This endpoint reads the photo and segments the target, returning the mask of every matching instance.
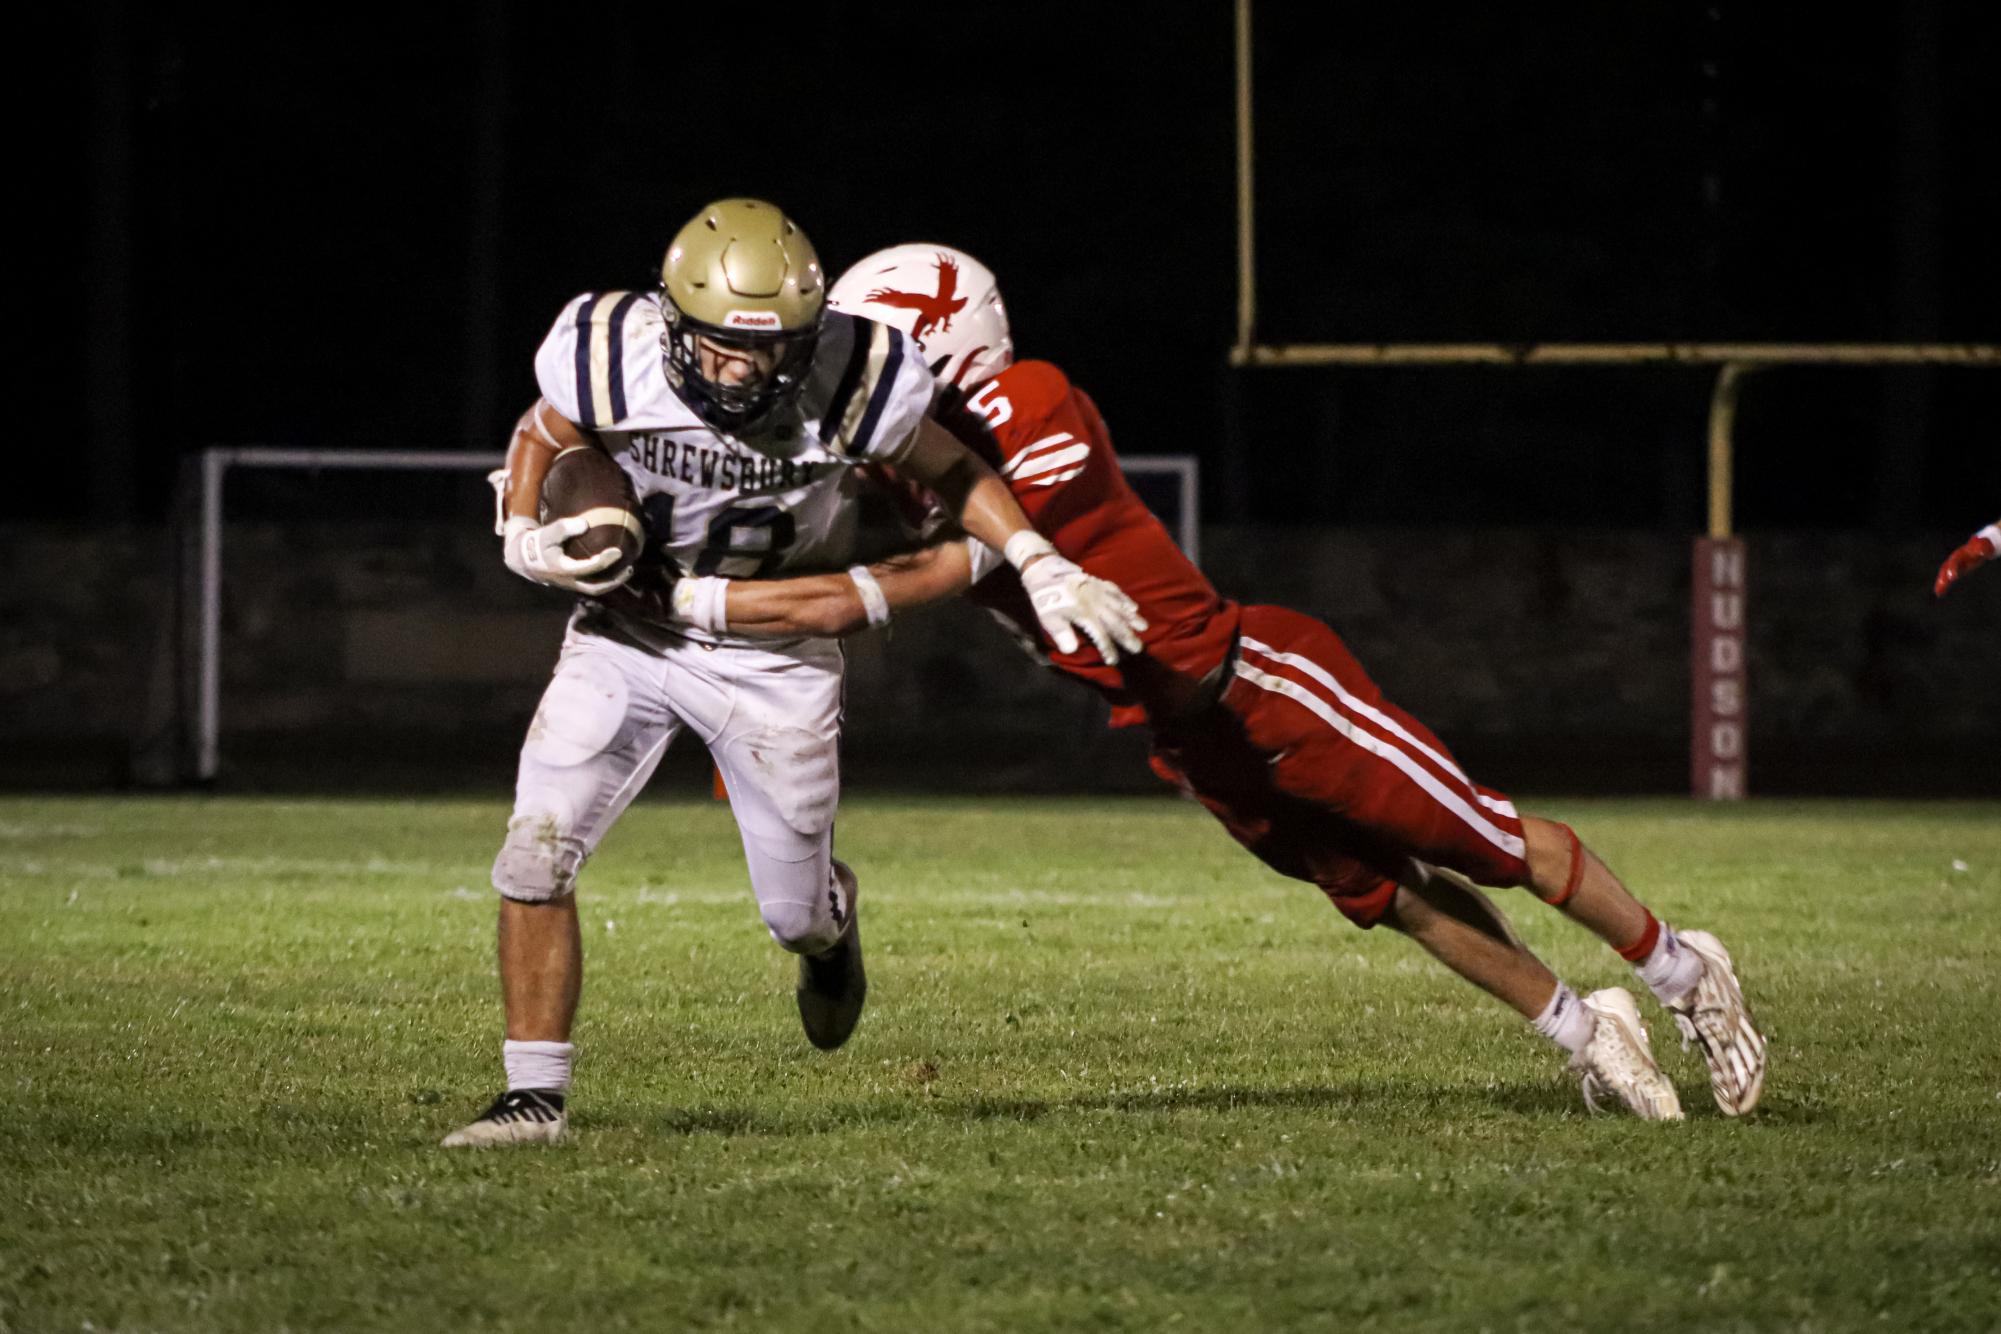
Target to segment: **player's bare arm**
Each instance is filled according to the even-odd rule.
[[[964,531],[1002,553],[1018,570],[1044,631],[1062,652],[1076,651],[1080,629],[1108,663],[1117,663],[1120,651],[1140,652],[1139,632],[1147,627],[1135,603],[1114,585],[1089,575],[1061,555],[1032,525],[1007,485],[998,474],[941,425],[926,418],[897,464],[899,470],[937,495]]]
[[[542,484],[554,459],[563,449],[590,443],[582,429],[559,413],[544,399],[538,398],[518,419],[511,432],[505,460],[502,502],[504,514],[535,517]]]
[[[591,578],[618,561],[615,549],[584,558],[573,558],[564,553],[562,542],[586,529],[586,520],[571,517],[544,526],[537,514],[542,486],[553,461],[563,450],[593,444],[590,435],[540,398],[517,420],[510,437],[504,468],[491,476],[500,503],[495,532],[503,538],[503,559],[511,570],[529,580],[589,595],[602,594],[618,587],[630,576],[630,568],[603,580]]]
[[[957,595],[973,583],[972,562],[966,542],[955,540],[896,556],[840,574],[811,575],[784,579],[723,581],[724,614],[729,632],[779,638],[806,636],[839,637],[885,623],[896,614]]]
[[[907,452],[897,460],[897,471],[933,492],[964,531],[1000,551],[1016,534],[1035,530],[1006,483],[991,467],[936,421],[923,420]]]

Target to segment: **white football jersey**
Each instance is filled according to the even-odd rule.
[[[858,463],[895,461],[906,451],[932,400],[936,383],[913,342],[898,329],[827,310],[810,369],[796,397],[738,435],[704,423],[669,384],[660,339],[666,321],[653,293],[586,293],[567,304],[537,352],[535,364],[541,394],[562,415],[597,435],[630,478],[645,519],[648,555],[665,552],[687,574],[750,578],[843,568],[852,563],[858,526]],[[686,638],[710,638],[687,628]]]

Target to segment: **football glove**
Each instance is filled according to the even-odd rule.
[[[1004,554],[1016,567],[1044,633],[1060,653],[1074,653],[1079,647],[1078,631],[1082,631],[1108,665],[1119,662],[1120,651],[1137,654],[1143,646],[1138,633],[1148,626],[1132,599],[1114,584],[1084,573],[1076,564],[1057,554],[1053,546],[1039,535],[1025,529],[1009,539]]]
[[[1935,597],[1942,597],[1956,580],[2001,553],[2001,525],[1990,525],[1976,534],[1949,556],[1940,567],[1935,580],[1934,591]]]
[[[595,580],[590,577],[618,562],[620,551],[612,546],[588,558],[574,558],[563,552],[563,542],[588,530],[591,521],[582,516],[573,516],[545,525],[526,515],[511,515],[503,524],[503,558],[508,568],[525,579],[587,596],[598,596],[619,588],[631,577],[633,568],[630,564],[611,577]]]

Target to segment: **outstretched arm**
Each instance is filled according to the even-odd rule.
[[[1938,571],[1934,587],[1935,596],[1942,597],[1958,579],[2001,553],[2001,519],[1977,531],[1966,543],[1949,555]]]
[[[990,466],[943,426],[928,418],[922,421],[908,450],[895,462],[897,471],[928,489],[954,518],[961,529],[999,552],[1020,533],[1035,535],[1031,523],[1004,480]]]
[[[1044,632],[1062,653],[1077,650],[1079,630],[1088,637],[1106,663],[1117,663],[1121,649],[1135,654],[1141,650],[1139,632],[1147,627],[1134,602],[1115,585],[1090,575],[1062,556],[1032,525],[1005,481],[943,426],[927,418],[920,422],[912,442],[896,463],[898,470],[935,493],[963,530],[1005,556],[1018,570]]]
[[[972,562],[966,541],[956,540],[891,558],[844,573],[761,580],[683,579],[675,586],[674,615],[702,629],[768,637],[840,636],[886,622],[893,614],[959,594],[973,583]]]

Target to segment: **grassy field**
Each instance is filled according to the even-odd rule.
[[[808,1048],[791,1007],[792,964],[761,933],[727,812],[709,801],[636,807],[585,875],[587,980],[572,1142],[549,1150],[453,1155],[432,1146],[499,1086],[488,865],[506,814],[502,802],[282,802],[197,799],[0,801],[0,1106],[0,1330],[1233,1329],[1994,1330],[2001,1317],[2001,806],[1553,802],[1671,921],[1714,928],[1732,947],[1773,1044],[1765,1108],[1743,1124],[1716,1115],[1697,1062],[1656,1022],[1656,1043],[1692,1114],[1679,1126],[1586,1117],[1552,1047],[1387,933],[1355,933],[1313,892],[1264,872],[1195,809],[1174,801],[850,802],[840,846],[863,876],[872,1006],[853,1042],[831,1057]],[[1536,948],[1580,989],[1627,980],[1619,960],[1524,896],[1502,898]]]

